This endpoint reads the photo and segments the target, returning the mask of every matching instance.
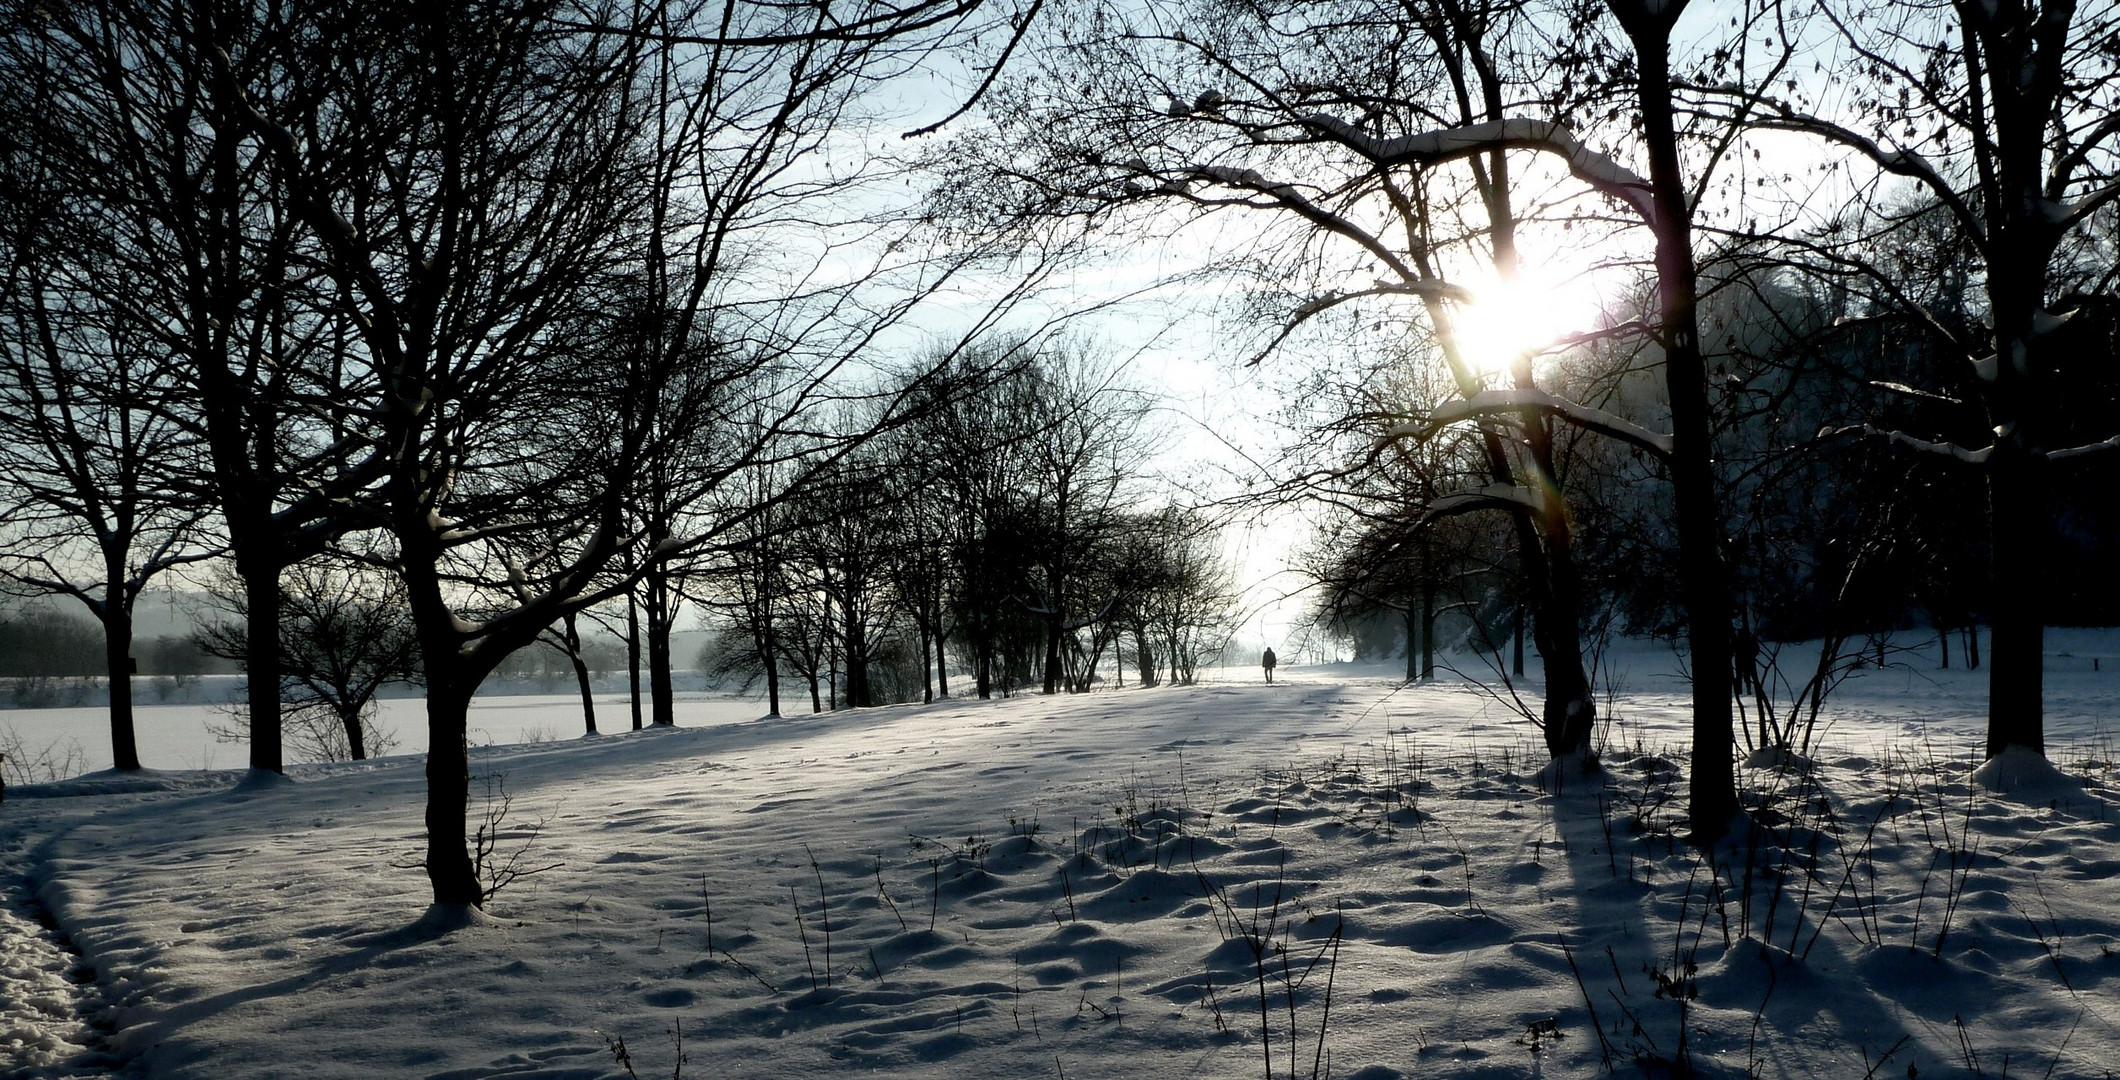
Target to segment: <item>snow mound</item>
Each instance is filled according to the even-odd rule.
[[[1741,766],[1746,769],[1760,769],[1805,772],[1815,769],[1817,763],[1810,758],[1784,746],[1766,746],[1753,751],[1742,760]]]
[[[429,906],[424,913],[405,930],[404,937],[408,940],[418,940],[469,928],[501,926],[505,924],[478,908],[461,905],[448,905],[436,903]]]
[[[296,782],[283,773],[261,768],[251,768],[235,788],[236,793],[247,794],[267,792],[280,790],[291,786]]]
[[[108,769],[50,782],[8,785],[7,799],[68,798],[150,794],[173,794],[227,787],[235,774],[224,772],[167,772],[151,769],[125,771]]]
[[[1601,764],[1594,751],[1584,748],[1551,759],[1533,775],[1533,782],[1540,791],[1561,794],[1571,791],[1593,793],[1602,786],[1602,781],[1593,779],[1601,774]]]
[[[1971,781],[1992,791],[2034,801],[2048,801],[2082,794],[2082,785],[2058,769],[2042,752],[2013,744],[1971,773]]]

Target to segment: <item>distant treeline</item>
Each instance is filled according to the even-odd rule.
[[[103,629],[91,621],[40,607],[0,611],[0,678],[93,678],[107,675]],[[141,675],[190,676],[235,672],[236,664],[207,655],[188,633],[137,638],[131,651]]]

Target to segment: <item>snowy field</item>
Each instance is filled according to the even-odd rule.
[[[218,739],[212,729],[229,727],[230,713],[220,704],[240,694],[240,681],[232,677],[210,677],[175,704],[156,704],[144,687],[136,687],[135,736],[143,765],[151,769],[213,770],[246,767],[248,747]],[[85,695],[98,701],[65,707],[0,709],[0,747],[15,744],[50,764],[80,763],[72,772],[108,767],[112,761],[108,712],[100,688]],[[468,718],[471,745],[541,742],[580,736],[585,729],[578,692],[484,694],[474,700]],[[390,687],[391,695],[376,701],[376,725],[398,741],[392,753],[425,753],[426,741],[425,703],[412,688]],[[759,703],[708,692],[682,692],[677,697],[691,725],[755,720],[761,710]],[[598,728],[607,733],[631,728],[630,703],[623,694],[597,693]]]
[[[1685,708],[1670,656],[1639,646],[1616,661],[1601,773],[1542,791],[1537,734],[1490,696],[1459,679],[1402,689],[1381,669],[1285,666],[1275,686],[1234,670],[1208,686],[976,701],[730,723],[726,703],[688,702],[676,730],[488,746],[473,754],[475,820],[489,784],[510,799],[497,853],[524,870],[476,925],[445,932],[424,925],[420,758],[294,768],[286,782],[244,785],[232,747],[210,768],[10,788],[0,819],[0,1075],[11,1077],[361,1078],[962,1077],[1488,1077],[1662,1075],[1675,1066],[1726,1077],[2111,1077],[2120,1066],[2119,634],[2061,630],[2049,638],[2049,752],[2066,775],[1997,793],[1976,782],[1985,672],[1938,671],[1921,652],[1843,685],[1809,759],[1752,758],[1742,776],[1756,835],[1703,854],[1683,844]],[[541,732],[578,731],[579,709],[561,696],[522,709]],[[625,726],[615,702],[599,708],[607,732]]]

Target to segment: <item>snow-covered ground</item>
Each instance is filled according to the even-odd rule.
[[[1537,735],[1489,695],[1457,679],[1402,689],[1381,669],[1284,667],[1275,686],[1234,671],[1207,685],[730,722],[693,702],[675,730],[483,748],[474,757],[474,818],[505,787],[498,855],[538,869],[498,893],[477,925],[446,931],[424,925],[420,759],[295,768],[286,782],[243,785],[238,771],[167,771],[10,789],[0,820],[0,908],[0,1076],[560,1078],[723,1077],[1584,1076],[1685,1062],[1709,1076],[2110,1076],[2120,1061],[2120,802],[2114,770],[2120,635],[2064,630],[2050,639],[2049,750],[2067,777],[1998,794],[1975,782],[1985,673],[1910,666],[1860,673],[1835,698],[1821,745],[1788,769],[1759,754],[1742,773],[1758,834],[1704,854],[1683,843],[1685,706],[1667,655],[1638,647],[1619,656],[1602,773],[1542,791]],[[563,698],[548,700],[554,732],[579,722]],[[54,950],[46,918],[86,965]]]

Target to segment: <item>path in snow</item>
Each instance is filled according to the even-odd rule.
[[[24,879],[10,871],[0,889],[0,1056],[14,1068],[43,1070],[46,1076],[82,1078],[107,1075],[94,1048],[99,1036],[85,1018],[95,1010],[93,976],[80,957],[49,928],[42,909],[35,904]]]

